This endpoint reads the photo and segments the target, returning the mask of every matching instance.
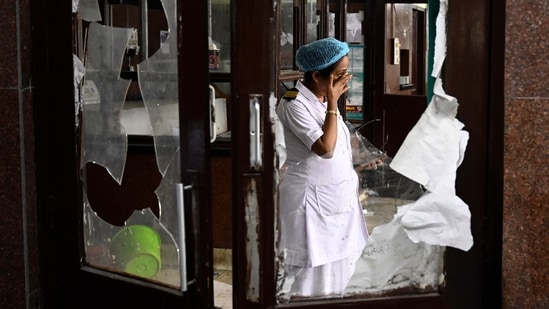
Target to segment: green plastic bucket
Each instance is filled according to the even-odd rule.
[[[161,254],[160,256],[161,240],[159,235],[155,230],[148,226],[142,225],[128,226],[119,231],[113,238],[110,244],[110,253],[116,267],[130,274],[146,278],[152,278],[158,273],[161,267]]]

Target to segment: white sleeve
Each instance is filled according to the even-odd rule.
[[[325,133],[322,131],[323,119],[319,119],[318,112],[311,108],[305,103],[298,99],[291,101],[284,101],[281,103],[285,106],[281,106],[281,115],[279,115],[283,121],[285,126],[296,135],[297,138],[309,149],[311,149],[312,145]]]

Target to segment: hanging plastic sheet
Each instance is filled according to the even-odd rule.
[[[434,62],[432,76],[436,78],[431,101],[421,118],[408,135],[392,162],[391,167],[410,178],[422,184],[429,191],[402,215],[402,224],[409,238],[416,243],[423,242],[433,245],[448,246],[467,251],[474,245],[470,227],[470,212],[468,206],[456,195],[455,186],[456,171],[463,160],[469,136],[468,132],[463,130],[464,125],[456,118],[458,106],[457,99],[445,93],[440,74],[446,54],[446,15],[448,7],[448,0],[441,0],[437,20]]]

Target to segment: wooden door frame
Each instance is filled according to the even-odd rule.
[[[248,260],[247,253],[250,250],[258,253],[260,261],[273,261],[273,263],[260,262],[259,271],[262,279],[266,276],[271,278],[275,275],[274,234],[275,219],[272,211],[274,206],[272,192],[274,181],[272,174],[274,153],[272,135],[266,133],[271,130],[268,114],[270,96],[276,94],[275,83],[278,79],[278,73],[275,69],[278,59],[279,38],[277,37],[275,12],[272,0],[267,1],[231,1],[231,19],[232,23],[231,56],[232,87],[231,94],[232,122],[231,145],[233,181],[233,302],[236,308],[263,308],[267,304],[275,304],[275,282],[260,280],[253,275],[250,264],[258,261]],[[263,133],[262,143],[263,149],[262,158],[263,166],[258,169],[252,168],[250,162],[249,123],[250,115],[249,100],[252,93],[262,96],[261,118]],[[256,222],[258,226],[248,227],[246,222]],[[247,295],[248,287],[254,287],[252,295]],[[252,208],[258,212],[246,213]],[[257,202],[257,207],[247,204]],[[252,240],[244,235],[252,235]],[[254,202],[252,196],[258,197]]]
[[[477,298],[482,300],[482,308],[502,306],[502,276],[503,191],[504,100],[504,92],[505,1],[489,0],[462,0],[448,2],[447,53],[443,73],[444,86],[447,93],[457,98],[459,105],[457,118],[465,124],[465,129],[470,135],[464,161],[458,169],[456,183],[456,192],[469,206],[472,214],[471,227],[475,243],[469,254],[454,249],[447,252],[446,259],[449,265],[455,265],[446,271],[452,274],[453,281],[448,287],[449,299],[455,301],[456,308],[466,307],[468,300]],[[476,273],[475,280],[468,280],[468,272]],[[478,13],[473,15],[468,12]]]
[[[32,49],[39,52],[32,52],[33,80],[33,101],[35,117],[38,219],[41,225],[39,229],[40,257],[40,278],[43,298],[40,304],[46,308],[60,308],[69,306],[67,295],[77,295],[78,291],[75,284],[67,284],[78,282],[79,256],[79,233],[65,231],[77,231],[81,221],[78,216],[77,206],[79,200],[78,189],[76,180],[78,163],[75,154],[74,111],[72,50],[72,15],[70,1],[31,1],[31,10],[43,14],[33,14],[31,23],[36,30],[32,37]],[[58,102],[67,102],[68,108]]]

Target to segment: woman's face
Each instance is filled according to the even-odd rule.
[[[330,73],[334,76],[334,81],[332,82],[336,83],[339,80],[344,77],[348,74],[349,57],[348,56],[344,56]],[[329,85],[330,80],[329,75],[325,77],[319,77],[317,80],[319,90],[322,92],[322,95],[325,95],[327,87],[331,85]]]
[[[335,75],[334,76],[334,82],[345,76],[348,72],[349,58],[348,56],[344,56],[340,62],[338,64],[331,74]]]

